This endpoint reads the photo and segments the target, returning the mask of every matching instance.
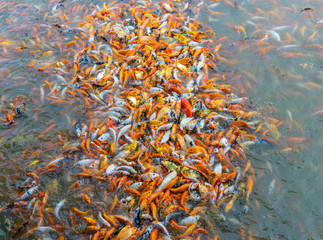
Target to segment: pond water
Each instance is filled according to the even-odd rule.
[[[218,54],[223,58],[217,62],[217,70],[231,86],[234,92],[247,98],[245,104],[250,109],[273,119],[280,126],[267,137],[273,142],[261,141],[247,146],[247,156],[251,161],[255,176],[255,183],[248,202],[243,198],[238,198],[230,211],[212,220],[215,234],[221,239],[323,239],[323,209],[321,205],[323,197],[323,140],[322,136],[323,104],[323,2],[314,0],[304,1],[264,0],[236,1],[222,0],[220,1],[202,1],[198,11],[194,13],[194,18],[203,24],[205,28],[214,30],[218,45]],[[26,173],[32,171],[60,155],[69,146],[77,141],[72,129],[73,122],[87,118],[85,107],[81,101],[54,100],[48,96],[55,96],[55,88],[62,91],[68,75],[61,70],[57,70],[56,76],[50,75],[45,70],[39,71],[41,67],[55,61],[59,69],[59,64],[73,62],[74,51],[66,51],[66,44],[76,39],[73,32],[66,31],[65,22],[71,28],[80,25],[96,6],[102,9],[103,1],[26,1],[16,2],[0,1],[0,76],[1,116],[3,120],[0,126],[0,202],[2,206],[15,202],[22,189],[18,189],[27,179]],[[57,178],[44,176],[42,180],[52,193],[48,208],[53,208],[62,200],[72,181],[72,173],[63,172],[56,173]],[[14,224],[18,224],[14,212],[0,211],[1,239],[19,238],[18,234],[13,236],[11,229],[18,229]],[[13,105],[20,108],[22,113],[20,117],[15,119],[13,124],[8,124],[7,113],[12,114]],[[26,239],[45,238],[45,236],[31,234],[20,238]],[[72,239],[71,235],[65,239]]]

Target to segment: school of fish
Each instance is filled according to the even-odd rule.
[[[66,16],[59,16],[60,23],[42,24],[37,27],[46,29],[45,35],[40,37],[35,33],[34,49],[31,54],[40,54],[26,66],[44,75],[44,82],[39,91],[42,103],[47,101],[54,105],[83,106],[86,110],[81,113],[79,119],[71,120],[71,135],[78,139],[73,143],[66,142],[63,152],[55,158],[42,163],[34,172],[27,172],[27,177],[14,203],[3,206],[0,211],[20,212],[26,219],[13,233],[14,238],[27,238],[36,234],[48,232],[62,239],[73,239],[83,235],[85,239],[218,239],[210,220],[210,212],[225,213],[232,209],[237,198],[245,197],[247,205],[255,180],[255,173],[245,153],[249,146],[261,141],[280,146],[271,136],[277,135],[281,121],[264,115],[244,105],[249,99],[234,92],[226,80],[226,74],[218,73],[217,66],[219,61],[230,62],[219,54],[222,39],[216,39],[216,33],[209,27],[195,20],[194,16],[199,13],[204,2],[184,1],[153,2],[147,1],[120,2],[104,3],[102,8],[95,6],[87,11],[86,16],[75,23]],[[65,45],[56,42],[58,50],[66,53],[66,57],[45,62],[43,58],[52,54],[51,46],[40,45],[41,38],[54,39],[66,34]],[[3,120],[8,127],[22,115],[26,107],[24,102],[16,98]],[[69,188],[55,205],[50,201],[52,193],[58,191],[60,178],[67,171],[71,173]],[[280,41],[280,37],[274,30],[270,30],[255,45],[266,46],[258,55],[262,56],[275,48],[266,45],[269,37]],[[38,135],[43,135],[57,127],[54,123]],[[239,25],[233,28],[240,34],[245,34],[245,28]],[[51,12],[53,16],[57,14],[60,5],[58,3]],[[26,47],[24,42],[16,51],[21,51]],[[209,2],[210,6],[216,8],[219,3]],[[223,1],[234,8],[238,7],[228,1]],[[54,184],[48,188],[49,178]],[[279,49],[295,48],[288,45]],[[319,48],[316,44],[308,47]],[[80,4],[74,8],[84,8]],[[249,25],[256,25],[250,20]],[[50,16],[46,13],[44,20]]]

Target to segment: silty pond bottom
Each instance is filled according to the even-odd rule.
[[[322,239],[322,211],[320,206],[322,179],[321,148],[322,92],[322,4],[318,1],[298,2],[276,1],[214,2],[123,2],[105,3],[100,1],[88,3],[70,1],[41,3],[28,1],[18,3],[2,1],[1,6],[1,106],[3,123],[0,132],[2,168],[1,209],[2,238],[34,239],[41,238],[92,239],[110,235],[118,239],[159,237],[188,239],[192,237],[208,238]]]

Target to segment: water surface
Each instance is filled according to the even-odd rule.
[[[225,219],[215,219],[216,232],[221,239],[323,239],[323,209],[321,205],[323,180],[323,166],[321,161],[323,156],[322,115],[323,45],[323,4],[319,1],[252,1],[245,1],[204,3],[195,18],[215,31],[217,40],[224,36],[218,54],[227,60],[218,61],[218,72],[223,74],[236,92],[248,98],[247,107],[283,123],[278,130],[268,138],[276,141],[278,145],[261,142],[249,147],[248,156],[251,160],[256,177],[256,182],[248,205],[244,199],[238,199],[233,209],[225,215]],[[18,104],[24,109],[23,116],[15,120],[15,125],[2,124],[0,128],[0,155],[1,163],[0,200],[3,205],[15,201],[19,187],[26,179],[26,172],[33,170],[40,164],[54,158],[62,152],[67,140],[73,141],[70,125],[84,113],[83,105],[70,106],[69,102],[53,104],[45,97],[49,92],[44,83],[45,73],[35,71],[32,67],[28,66],[34,58],[43,60],[44,65],[54,59],[65,58],[66,54],[60,50],[57,42],[67,43],[71,41],[72,34],[51,35],[45,26],[63,22],[58,17],[45,18],[46,14],[63,13],[75,26],[82,22],[83,16],[88,13],[86,9],[96,5],[102,7],[103,3],[99,1],[88,3],[72,12],[74,1],[68,1],[61,3],[54,1],[21,1],[17,3],[0,1],[0,76],[1,118],[5,119],[6,113],[17,97]],[[1,213],[1,234],[8,237],[8,228],[6,224],[15,217],[7,213]],[[61,180],[56,197],[57,203],[68,186]],[[37,46],[38,41],[43,43],[44,50],[54,52],[43,56]],[[58,88],[64,85],[61,80],[47,78],[48,82],[58,81]],[[39,134],[52,125],[51,132]],[[77,5],[82,6],[83,2],[77,1]],[[52,180],[48,178],[48,184],[52,185]],[[34,28],[43,24],[43,28]],[[36,36],[46,38],[38,40]]]

